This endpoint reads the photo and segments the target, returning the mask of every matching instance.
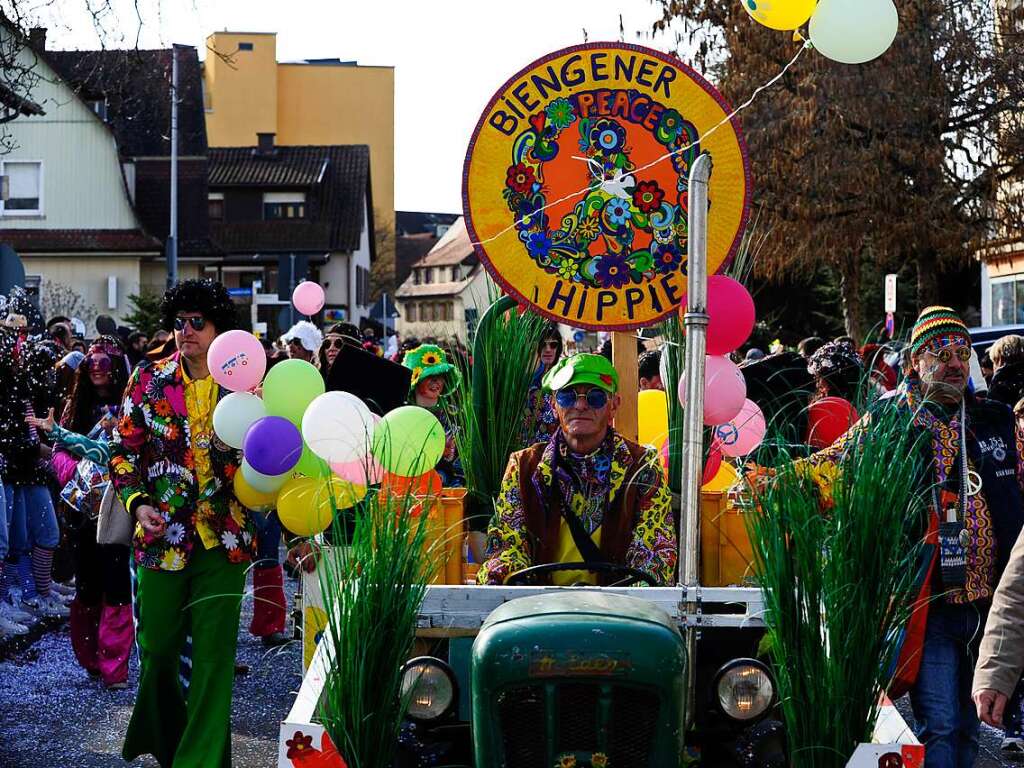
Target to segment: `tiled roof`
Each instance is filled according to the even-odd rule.
[[[398,235],[395,239],[395,276],[396,284],[401,285],[409,275],[414,264],[423,258],[439,240],[433,233],[422,232],[408,235]]]
[[[236,186],[307,187],[319,182],[326,173],[329,161],[326,152],[314,151],[328,148],[312,147],[275,147],[271,154],[259,155],[254,147],[210,149],[212,162],[209,179],[210,186]]]
[[[359,248],[369,185],[369,148],[365,145],[329,145],[325,146],[277,146],[272,155],[257,154],[254,147],[228,148],[210,148],[209,186],[211,190],[250,187],[262,189],[300,188],[307,191],[307,220],[211,222],[211,236],[227,252],[257,252],[290,250],[313,251],[354,251]],[[371,243],[373,239],[372,208],[370,212]]]
[[[61,77],[85,99],[107,98],[107,120],[116,138],[122,157],[165,157],[170,155],[169,127],[170,123],[172,49],[144,50],[123,50],[75,51],[43,51],[42,55]],[[195,48],[178,46],[179,77],[179,154],[183,156],[201,156],[206,154],[207,144],[199,59]]]
[[[439,225],[451,225],[459,218],[458,214],[428,212],[396,211],[396,232],[398,236],[410,236],[422,233],[435,233]]]
[[[130,230],[93,230],[75,229],[71,230],[9,229],[0,229],[0,243],[8,244],[17,251],[25,252],[110,251],[116,252],[135,251],[161,251],[161,242],[138,229]]]
[[[451,265],[460,264],[468,258],[475,255],[463,217],[459,217],[456,221],[423,259],[413,266],[420,267]]]

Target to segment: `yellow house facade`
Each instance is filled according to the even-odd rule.
[[[376,230],[394,233],[394,67],[366,66],[336,59],[314,59],[297,62],[277,62],[276,34],[222,31],[208,35],[203,77],[208,143],[210,147],[255,146],[258,133],[273,133],[278,146],[331,145],[369,145],[370,151],[371,186]],[[383,239],[382,248],[392,253],[395,238],[389,236]]]

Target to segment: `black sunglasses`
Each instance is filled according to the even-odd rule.
[[[190,317],[186,318],[176,317],[174,321],[174,329],[179,332],[185,330],[186,324],[190,324],[194,331],[202,331],[206,323],[206,319],[200,315],[196,317]]]
[[[595,386],[584,394],[578,393],[573,389],[569,388],[558,390],[555,395],[556,402],[561,408],[566,409],[573,407],[580,397],[584,397],[588,406],[596,410],[603,408],[608,403],[608,393],[604,390]]]

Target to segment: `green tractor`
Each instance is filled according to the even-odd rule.
[[[493,587],[431,586],[421,612],[421,637],[437,638],[434,656],[420,656],[406,665],[403,687],[411,702],[401,741],[401,766],[596,766],[675,767],[688,763],[687,747],[699,747],[704,765],[780,766],[785,764],[780,724],[771,717],[776,701],[769,669],[753,657],[764,628],[750,610],[759,611],[759,590],[747,588],[707,590],[709,599],[729,601],[731,613],[685,615],[687,590],[677,587]],[[685,624],[703,627],[696,657],[687,652]],[[688,697],[687,684],[692,672],[696,696]]]

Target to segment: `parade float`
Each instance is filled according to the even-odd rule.
[[[308,524],[310,505],[332,519],[316,573],[305,576],[307,669],[296,702],[281,727],[278,765],[610,768],[691,764],[750,766],[919,766],[924,752],[883,692],[892,674],[893,639],[902,626],[912,545],[904,546],[913,466],[901,425],[893,424],[837,461],[828,477],[810,478],[787,465],[756,492],[739,479],[738,463],[753,456],[774,427],[747,394],[743,373],[727,358],[750,336],[754,305],[741,285],[723,275],[743,239],[752,185],[737,118],[714,88],[682,63],[657,51],[619,43],[594,43],[558,51],[524,68],[501,87],[481,116],[466,159],[463,191],[467,226],[480,258],[505,292],[481,320],[469,376],[463,453],[470,454],[466,496],[448,494],[447,503],[430,470],[440,454],[438,424],[406,407],[386,412],[378,422],[359,399],[342,391],[319,394],[300,408],[303,445],[332,471],[314,478],[318,491],[297,505],[275,498],[284,523],[296,533],[325,531],[324,519]],[[460,553],[466,499],[495,493],[494,469],[517,445],[492,412],[522,398],[523,382],[494,383],[501,348],[490,334],[532,332],[521,324],[524,311],[579,328],[611,331],[624,402],[615,427],[627,437],[665,441],[666,472],[678,469],[679,570],[674,586],[654,586],[649,575],[613,564],[569,564],[621,574],[621,587],[529,587],[554,566],[540,565],[512,575],[502,587],[465,584]],[[666,333],[667,385],[681,405],[636,396],[636,330],[675,319],[677,334]],[[868,527],[866,508],[890,510]]]

